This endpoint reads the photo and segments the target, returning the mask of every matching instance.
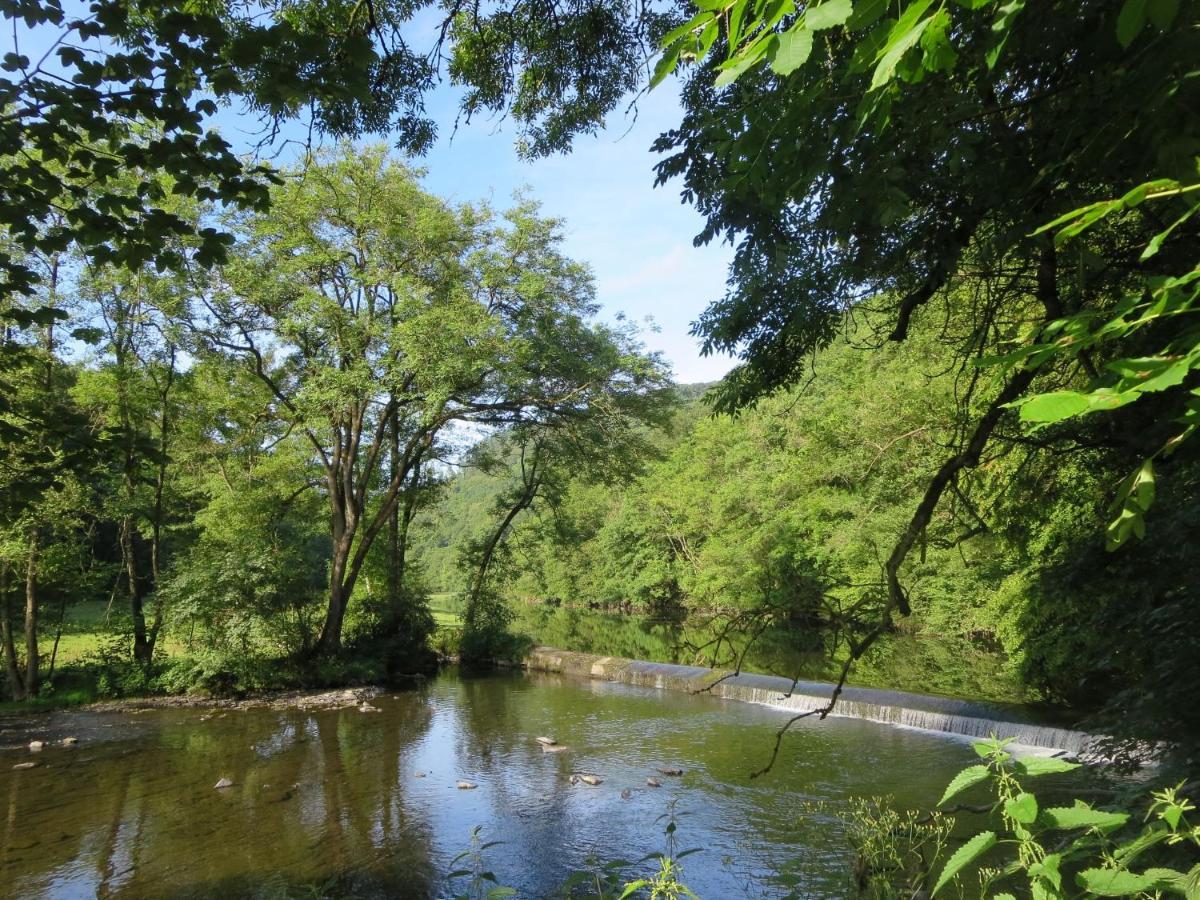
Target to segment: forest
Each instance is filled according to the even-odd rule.
[[[520,664],[533,644],[829,682],[828,716],[853,685],[1020,704],[1097,735],[1096,758],[1188,790],[1154,796],[1144,837],[1116,844],[1127,819],[1058,824],[1013,779],[1068,770],[1013,761],[1003,742],[980,745],[977,784],[989,778],[1021,864],[981,883],[1020,875],[1037,897],[1195,895],[1200,866],[1129,868],[1151,845],[1200,845],[1186,818],[1200,761],[1200,438],[1200,5],[1182,0],[676,0],[180,2],[5,0],[12,40],[0,86],[0,638],[4,715],[164,694],[238,699],[286,690],[423,683],[453,662],[464,674]],[[633,318],[608,315],[591,266],[565,249],[569,222],[546,214],[533,196],[468,203],[429,190],[422,158],[461,119],[503,120],[531,164],[570,152],[621,110],[669,86],[679,91],[678,120],[657,138],[646,184],[678,195],[701,218],[695,246],[728,245],[733,261],[691,329],[702,355],[731,354],[737,364],[717,383],[682,384]],[[903,864],[864,895],[891,897],[901,875],[931,888],[932,864]],[[946,864],[933,892],[994,845],[972,838]],[[673,819],[656,896],[672,896]],[[1057,851],[1039,829],[1092,829]],[[1044,860],[1056,855],[1078,869],[1074,894]],[[251,144],[234,146],[220,120],[256,127]],[[452,120],[432,100],[446,83],[457,90]]]

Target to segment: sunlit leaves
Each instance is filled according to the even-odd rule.
[[[975,835],[960,847],[947,861],[933,889],[932,896],[936,896],[947,886],[968,866],[997,844],[997,834],[992,831],[985,831]]]
[[[1036,820],[1038,813],[1038,805],[1036,797],[1029,793],[1021,793],[1004,803],[1004,814],[1021,825],[1030,825]]]
[[[797,28],[783,33],[776,38],[771,54],[771,67],[776,73],[786,76],[805,63],[811,54],[813,47],[813,33],[805,28]]]
[[[974,765],[964,769],[955,776],[948,785],[938,803],[939,807],[958,794],[970,787],[985,781],[990,777],[990,769],[985,765]]]
[[[851,0],[823,0],[825,1],[815,5],[811,5],[805,10],[804,21],[807,28],[815,31],[831,28],[845,24],[853,11]]]
[[[933,17],[925,17],[925,13],[932,4],[933,0],[917,0],[905,8],[904,12],[892,27],[886,43],[877,56],[877,61],[870,85],[871,89],[877,89],[891,80],[903,55],[917,44],[925,30],[933,22]]]

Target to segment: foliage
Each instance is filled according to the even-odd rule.
[[[849,639],[868,633],[887,600],[880,560],[959,427],[958,392],[969,379],[994,376],[954,366],[952,312],[936,300],[915,320],[906,343],[881,349],[861,346],[865,322],[816,357],[817,378],[735,417],[682,416],[675,434],[661,437],[663,454],[628,486],[593,485],[586,476],[569,480],[556,503],[516,519],[506,564],[494,583],[516,610],[515,630],[553,646],[626,657],[731,667],[816,679],[836,679],[850,651]],[[1031,443],[1015,422],[998,434],[971,481],[932,516],[903,571],[913,614],[902,626],[876,640],[849,676],[856,683],[1003,701],[1041,698],[1090,718],[1087,729],[1121,738],[1105,752],[1135,760],[1142,740],[1164,741],[1186,769],[1199,733],[1187,697],[1198,679],[1191,650],[1196,592],[1178,576],[1195,564],[1192,542],[1141,542],[1107,555],[1101,531],[1107,491],[1138,458],[1140,447],[1095,419],[1082,421],[1079,434],[1046,447]],[[419,556],[451,546],[487,518],[487,499],[509,483],[470,467],[449,484],[444,505],[432,507]],[[1173,487],[1156,509],[1168,534],[1186,534],[1195,528],[1195,455],[1185,446],[1163,471]],[[1157,410],[1130,410],[1147,422]]]
[[[954,824],[954,819],[937,812],[926,814],[911,810],[897,811],[887,798],[853,798],[841,818],[846,830],[846,839],[855,850],[854,881],[858,896],[875,900],[910,897],[927,890],[932,862],[945,852]]]
[[[501,845],[502,841],[482,841],[480,834],[482,826],[475,826],[471,832],[470,847],[451,860],[452,870],[445,876],[447,880],[466,879],[464,890],[453,895],[458,900],[492,900],[496,898],[515,896],[517,892],[512,888],[500,885],[494,873],[486,868],[484,853],[490,848]],[[467,867],[454,869],[459,862],[465,862]]]
[[[733,0],[700,4],[697,14],[666,37],[660,79],[683,61],[697,61],[684,93],[684,122],[658,140],[660,183],[682,177],[684,195],[708,220],[698,242],[723,237],[737,246],[726,296],[711,305],[694,328],[708,350],[738,352],[743,360],[716,395],[721,409],[739,410],[804,377],[813,353],[832,342],[845,316],[879,311],[873,344],[906,340],[918,313],[938,296],[950,298],[961,313],[952,341],[957,367],[1016,353],[1022,362],[997,380],[965,381],[959,428],[885,557],[887,600],[878,628],[912,609],[902,570],[940,506],[953,498],[978,503],[974,473],[1020,399],[1061,395],[1092,379],[1094,387],[1111,388],[1099,375],[1111,361],[1157,358],[1160,363],[1127,371],[1139,384],[1156,371],[1186,372],[1186,344],[1156,343],[1138,328],[1113,329],[1113,340],[1082,354],[1029,352],[1044,331],[1116,321],[1140,301],[1126,301],[1146,276],[1164,285],[1195,265],[1188,238],[1196,228],[1183,192],[1194,179],[1199,133],[1192,113],[1197,34],[1193,6],[1160,3],[1148,20],[1142,2],[1017,3],[828,2],[805,4]],[[1109,420],[1145,458],[1169,445],[1185,385],[1176,384],[1135,415],[1130,404],[1108,411]],[[1138,532],[1150,498],[1151,470],[1142,463],[1116,490],[1112,545]],[[1176,205],[1164,222],[1137,200],[1151,195],[1158,184]],[[1048,222],[1068,236],[1091,224],[1086,241],[1066,248],[1043,232]],[[1034,438],[1041,447],[1077,439],[1088,430],[1071,428]],[[1180,303],[1190,294],[1186,276],[1175,288]],[[1152,428],[1137,427],[1154,410]]]
[[[1063,354],[1081,360],[1106,343],[1131,343],[1131,339],[1147,334],[1150,341],[1167,341],[1149,355],[1119,358],[1107,362],[1104,375],[1095,377],[1087,391],[1049,391],[1016,401],[1022,419],[1040,428],[1096,411],[1116,409],[1135,402],[1147,395],[1180,387],[1200,364],[1200,330],[1193,319],[1200,296],[1200,264],[1194,262],[1190,271],[1178,276],[1148,276],[1118,304],[1107,321],[1091,312],[1081,313],[1049,323],[1032,343],[1003,358],[1005,365],[1033,365]],[[1118,484],[1110,511],[1117,516],[1106,529],[1109,549],[1119,548],[1130,536],[1145,537],[1144,515],[1155,501],[1155,458],[1168,459],[1200,424],[1200,389],[1193,388],[1175,411],[1175,422],[1182,426]],[[1200,184],[1183,185],[1168,178],[1139,186],[1117,200],[1099,202],[1071,212],[1042,227],[1039,231],[1057,230],[1054,242],[1060,247],[1110,217],[1150,201],[1175,200],[1200,189]],[[1186,201],[1183,212],[1168,227],[1151,238],[1138,261],[1142,263],[1156,255],[1173,232],[1200,211],[1200,200]]]
[[[1195,806],[1175,787],[1153,792],[1143,826],[1135,832],[1132,811],[1098,809],[1079,800],[1068,806],[1051,805],[1025,786],[1025,779],[1068,773],[1079,765],[1052,757],[1017,757],[1006,748],[1008,741],[992,739],[973,746],[984,762],[963,770],[949,785],[938,804],[943,806],[963,792],[981,786],[988,788],[990,812],[997,827],[976,833],[949,854],[947,842],[950,821],[935,812],[906,837],[895,830],[899,822],[918,822],[916,814],[900,815],[880,804],[860,804],[850,817],[853,843],[872,860],[883,858],[885,865],[870,870],[877,878],[862,884],[867,896],[899,896],[932,880],[931,897],[963,885],[967,875],[978,872],[981,895],[1002,900],[1018,893],[1045,898],[1073,898],[1077,896],[1189,896],[1194,894],[1200,863],[1193,863],[1188,848],[1200,847],[1200,830],[1188,822],[1187,815]],[[899,846],[915,845],[913,856],[892,864]],[[1178,860],[1191,867],[1185,872],[1171,867]],[[933,858],[925,858],[924,846],[937,848]]]

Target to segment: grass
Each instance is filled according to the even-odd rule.
[[[110,635],[118,633],[128,633],[127,623],[122,615],[124,611],[114,604],[110,611],[109,604],[103,601],[86,601],[69,606],[64,617],[62,633],[55,658],[55,668],[80,662],[86,657],[96,652]],[[40,638],[42,652],[48,655],[53,650],[55,625],[46,622],[47,630]]]
[[[131,626],[128,610],[124,604],[97,600],[74,603],[65,610],[61,634],[54,657],[53,685],[43,683],[44,696],[28,701],[17,702],[0,701],[0,713],[22,713],[80,705],[99,699],[99,686],[94,672],[89,667],[106,647],[118,642],[122,653],[127,653],[130,642]],[[461,628],[461,597],[454,593],[433,594],[430,599],[431,611],[438,630]],[[54,649],[54,635],[58,630],[57,609],[52,609],[44,616],[39,640],[43,679],[47,678],[50,656]],[[184,644],[165,634],[160,639],[156,652],[156,660],[188,655]]]
[[[462,607],[463,599],[460,593],[454,592],[441,592],[429,594],[430,608],[438,628],[453,627],[460,627],[462,623]]]

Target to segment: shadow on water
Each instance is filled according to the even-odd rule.
[[[664,848],[662,816],[673,806],[679,818],[680,846],[703,848],[685,861],[686,882],[703,897],[778,896],[777,874],[787,869],[815,896],[844,896],[849,857],[836,820],[810,803],[840,804],[853,795],[892,794],[901,805],[927,805],[974,754],[964,742],[858,720],[801,721],[771,775],[751,782],[747,773],[763,760],[785,712],[720,699],[562,676],[510,673],[467,677],[451,670],[420,690],[376,698],[377,713],[341,710],[156,710],[135,714],[68,712],[39,719],[45,736],[77,733],[76,747],[50,746],[35,756],[24,749],[0,751],[0,884],[15,897],[251,897],[314,896],[401,897],[449,896],[442,878],[476,826],[502,845],[488,851],[487,866],[525,897],[550,897],[571,871],[586,867],[589,857],[637,859]],[[534,738],[550,734],[570,749],[545,753]],[[600,785],[570,784],[570,774],[583,772],[602,775]],[[683,768],[683,777],[661,776],[659,767]],[[36,760],[33,769],[12,770],[13,763]],[[222,777],[234,786],[214,789]],[[477,786],[460,791],[459,779]]]

